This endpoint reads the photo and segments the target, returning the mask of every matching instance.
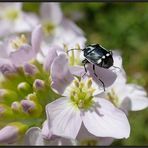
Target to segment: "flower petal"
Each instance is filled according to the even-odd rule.
[[[70,72],[74,75],[78,76],[82,76],[85,72],[84,67],[82,66],[69,66]]]
[[[61,53],[58,57],[56,57],[51,66],[51,71],[52,85],[51,83],[52,88],[59,92],[61,95],[64,91],[66,86],[70,84],[73,79],[73,77],[69,70],[68,65],[68,60],[65,53]]]
[[[45,139],[50,139],[52,135],[52,133],[50,129],[49,131],[48,123],[47,119],[43,124],[42,130],[42,134]]]
[[[33,30],[31,39],[32,49],[35,53],[39,52],[42,39],[42,29],[41,25],[39,25]]]
[[[60,7],[59,3],[42,3],[41,6],[40,10],[41,18],[44,20],[48,20],[56,24],[57,25],[61,22],[63,15],[61,10]]]
[[[57,52],[58,50],[63,51],[65,50],[62,50],[59,46],[53,45],[54,46],[50,46],[52,47],[48,49],[48,53],[44,60],[44,65],[43,65],[45,70],[48,71],[50,70],[51,66],[52,63],[54,59],[58,56]]]
[[[16,66],[19,66],[30,60],[34,57],[36,56],[34,55],[36,55],[32,49],[29,45],[23,45],[25,46],[21,46],[20,49],[10,54],[10,59],[12,63]]]
[[[97,145],[101,145],[105,146],[109,145],[113,142],[113,138],[107,137],[99,137],[92,135],[94,134],[89,133],[87,129],[85,127],[83,123],[82,124],[76,139],[77,139],[77,145],[84,145],[86,143],[87,146],[87,141],[91,141],[91,140],[95,142],[94,144]]]
[[[46,106],[46,110],[47,114],[48,124],[54,135],[61,136],[66,138],[70,138],[75,139],[79,131],[82,121],[80,115],[80,111],[75,108],[70,104],[69,99],[62,97],[51,103]]]
[[[105,87],[108,87],[113,84],[114,81],[116,80],[117,76],[115,73],[108,69],[100,68],[102,67],[95,66],[95,71],[98,77],[97,78],[94,74],[93,66],[92,64],[88,64],[88,65],[87,69],[89,73],[89,77],[90,75],[94,80],[97,84],[98,83],[99,86],[103,87],[102,83],[100,82],[102,81],[104,83]]]
[[[26,132],[25,137],[25,145],[44,145],[44,141],[42,136],[41,133],[41,129],[37,127],[33,127],[31,128]]]
[[[146,92],[143,87],[133,84],[127,84],[126,86],[127,88],[128,94],[129,92],[128,97],[128,102],[129,106],[128,110],[130,110],[134,111],[141,110],[148,107],[148,98]],[[123,109],[124,107],[124,99],[121,106],[122,106]]]
[[[0,40],[0,58],[7,58],[8,56],[6,49],[5,49],[7,45],[7,42],[3,41],[5,42],[1,42]]]
[[[115,108],[113,104],[108,101],[104,99],[95,98],[96,107],[95,105],[92,109],[85,112],[82,118],[84,124],[88,131],[96,136],[103,137],[111,137],[119,139],[124,138],[128,138],[130,133],[130,126],[128,120],[126,116],[122,111],[117,108]]]

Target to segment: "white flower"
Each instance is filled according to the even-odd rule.
[[[70,91],[68,96],[64,97],[62,97],[51,103],[47,105],[46,109],[47,113],[48,125],[51,129],[54,134],[60,136],[62,136],[66,138],[76,139],[80,129],[83,124],[88,131],[88,132],[97,137],[113,137],[118,139],[123,138],[128,138],[129,136],[130,131],[130,127],[127,119],[125,114],[120,110],[115,107],[114,106],[114,105],[105,99],[96,97],[94,95],[96,90],[94,86],[91,86],[92,82],[91,78],[86,81],[79,81],[79,80],[75,78],[72,83],[67,89]],[[66,92],[62,95],[67,94]]]
[[[28,130],[25,135],[25,145],[34,145],[32,146],[37,145],[72,145],[72,140],[56,136],[52,135],[52,134],[48,127],[47,122],[46,120],[43,124],[43,128],[41,129],[37,127],[33,127]]]
[[[144,109],[148,107],[148,99],[147,94],[143,87],[136,84],[133,84],[127,83],[126,76],[126,74],[122,66],[122,59],[120,55],[117,52],[113,55],[115,55],[114,61],[115,65],[121,69],[120,72],[117,73],[117,78],[113,84],[105,93],[105,96],[103,93],[102,97],[106,97],[109,100],[117,107],[122,109],[127,112],[128,111],[136,111]]]
[[[51,77],[53,82],[52,86],[56,91],[64,96],[51,103],[49,103],[46,107],[48,126],[54,135],[72,139],[77,139],[82,125],[84,125],[85,129],[91,134],[98,138],[103,137],[111,137],[119,139],[122,138],[128,138],[130,131],[130,127],[126,115],[121,110],[117,108],[109,101],[100,97],[97,97],[98,93],[102,92],[98,87],[94,81],[92,81],[92,78],[85,77],[82,81],[82,79],[74,78],[70,72],[68,68],[68,62],[65,54],[61,53],[53,62],[51,66]]]
[[[74,48],[79,44],[80,48],[84,48],[86,40],[86,39],[83,32],[75,23],[68,19],[64,17],[62,11],[61,11],[59,3],[43,3],[41,4],[40,13],[41,17],[40,18],[40,22],[41,22],[44,34],[44,41],[42,45],[43,46],[42,55],[40,53],[38,56],[38,60],[41,62],[43,62],[44,58],[47,54],[49,50],[49,46],[52,45],[57,45],[61,47],[61,48],[66,47],[66,48],[68,47],[69,49]]]
[[[1,26],[0,35],[1,37],[16,33],[27,32],[31,32],[34,27],[39,23],[38,18],[35,14],[31,13],[26,13],[22,11],[22,3],[0,3],[0,22]]]

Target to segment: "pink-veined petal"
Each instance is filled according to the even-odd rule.
[[[48,118],[48,124],[54,135],[61,136],[66,138],[70,138],[75,139],[79,131],[82,121],[80,115],[80,111],[73,106],[69,101],[69,99],[62,97],[51,103],[46,106],[47,120]]]
[[[95,98],[95,103],[96,105],[90,110],[86,111],[82,117],[84,119],[82,119],[85,126],[90,133],[96,135],[94,136],[103,137],[111,137],[119,139],[124,138],[128,138],[130,133],[130,126],[127,118],[124,112],[123,112],[119,109],[115,107],[114,106],[113,104],[108,101],[104,99]]]

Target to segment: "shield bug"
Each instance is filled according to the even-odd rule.
[[[86,64],[89,63],[93,64],[93,71],[95,76],[98,77],[98,76],[95,71],[95,66],[97,66],[108,69],[109,68],[112,66],[113,66],[114,61],[113,60],[112,51],[109,51],[102,47],[101,45],[97,44],[92,44],[90,45],[89,45],[83,49],[81,49],[83,52],[84,60],[82,62],[84,65],[85,72],[83,76],[87,73],[87,71]],[[98,78],[102,84],[104,89],[105,92],[105,86],[102,80]],[[73,49],[69,50],[68,51],[68,52],[72,50],[78,50],[80,49]]]

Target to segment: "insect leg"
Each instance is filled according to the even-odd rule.
[[[89,62],[85,59],[81,62],[84,64],[84,68],[85,72],[82,77],[84,77],[86,75],[87,71],[86,64]]]
[[[98,76],[95,71],[95,65],[93,63],[93,69],[94,75],[98,78],[101,83],[102,83],[104,91],[105,91],[105,86],[104,82],[100,79],[98,77]]]

